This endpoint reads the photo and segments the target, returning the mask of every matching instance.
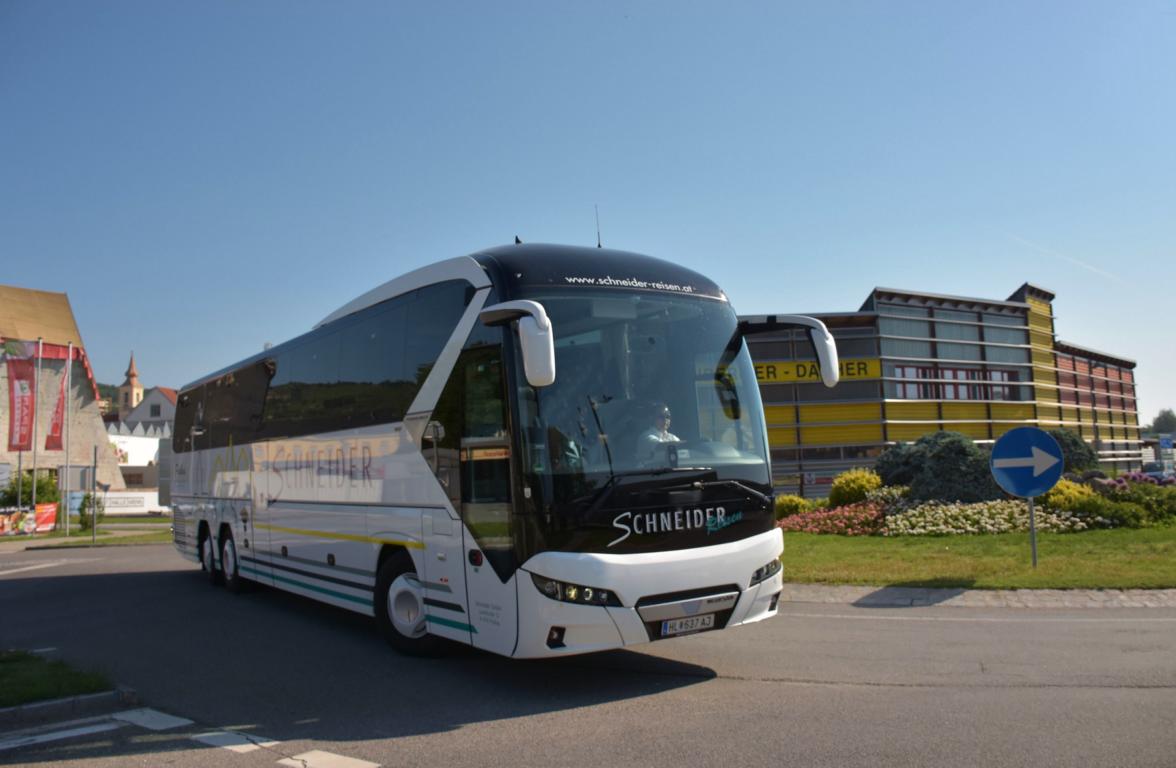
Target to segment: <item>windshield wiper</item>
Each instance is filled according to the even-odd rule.
[[[640,469],[611,472],[608,479],[601,488],[595,491],[588,502],[589,506],[588,514],[596,511],[603,503],[619,479],[633,477],[653,477],[673,473],[692,473],[714,471],[709,468],[703,467],[658,467],[656,468]],[[575,499],[573,503],[578,502],[582,499]]]
[[[739,489],[770,506],[773,502],[771,497],[740,481],[733,479],[718,479],[709,481],[697,480],[687,485],[675,487],[682,488],[691,487],[700,490],[707,487],[722,486],[734,487]]]

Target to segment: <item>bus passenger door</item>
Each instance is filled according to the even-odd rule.
[[[462,439],[461,468],[463,502],[461,507],[464,524],[466,554],[465,561],[468,600],[472,629],[472,644],[476,647],[506,655],[513,653],[517,638],[517,613],[516,572],[511,534],[510,461],[509,440],[504,437],[472,437]]]

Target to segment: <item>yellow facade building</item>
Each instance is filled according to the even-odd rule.
[[[772,455],[774,483],[779,492],[824,496],[834,475],[853,467],[870,466],[885,447],[943,429],[959,432],[987,444],[1016,426],[1067,427],[1091,443],[1105,467],[1123,470],[1139,468],[1141,443],[1135,394],[1134,361],[1060,341],[1055,333],[1051,292],[1026,283],[1005,300],[948,296],[876,287],[857,312],[817,314],[837,339],[842,381],[832,390],[821,385],[811,344],[800,330],[752,336],[748,341],[763,399]]]

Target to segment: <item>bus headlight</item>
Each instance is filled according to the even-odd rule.
[[[615,594],[610,591],[597,588],[562,582],[531,573],[531,577],[537,589],[548,598],[563,602],[585,605],[608,606],[619,607],[621,603]]]
[[[757,569],[752,575],[749,586],[753,586],[772,577],[781,570],[782,565],[779,559],[773,559],[773,560]]]

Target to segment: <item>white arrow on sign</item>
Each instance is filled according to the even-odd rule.
[[[1031,449],[1032,457],[994,459],[994,468],[1001,469],[1024,468],[1033,467],[1033,476],[1037,477],[1060,461],[1060,459],[1032,445]]]

